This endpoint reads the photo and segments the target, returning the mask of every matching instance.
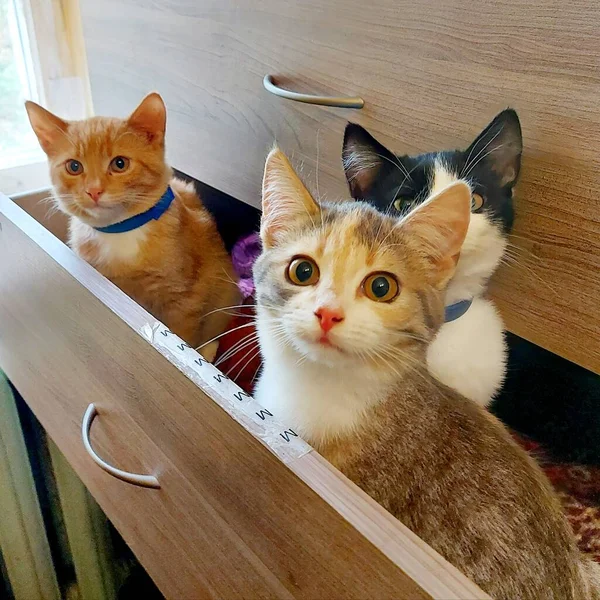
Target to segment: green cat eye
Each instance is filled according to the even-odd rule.
[[[400,197],[394,201],[393,206],[396,211],[401,212],[412,206],[412,204],[414,199],[411,197],[405,196],[407,197]]]
[[[317,283],[319,279],[319,271],[318,267],[314,261],[307,257],[297,257],[292,260],[288,267],[287,274],[289,280],[296,285],[304,286],[313,285]]]
[[[366,296],[370,299],[377,302],[390,302],[396,298],[399,292],[399,284],[395,276],[388,273],[380,272],[369,275],[363,282],[363,290]]]
[[[67,172],[72,175],[80,175],[83,171],[83,166],[78,160],[70,159],[66,161],[65,166]]]

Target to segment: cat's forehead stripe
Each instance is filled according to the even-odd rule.
[[[446,188],[452,183],[458,180],[458,176],[441,157],[437,157],[434,163],[433,183],[431,187],[430,193],[435,194]]]
[[[339,223],[340,226],[333,228],[333,235],[329,236],[328,241],[328,253],[331,258],[332,264],[332,277],[335,288],[343,287],[344,277],[349,265],[348,264],[356,255],[356,236],[354,231],[355,227],[354,219],[349,216],[345,216]]]
[[[116,119],[101,117],[96,117],[87,121],[73,123],[68,131],[68,139],[74,146],[76,151],[81,155],[112,155],[116,143],[123,138],[127,136],[128,132],[123,122]]]
[[[373,266],[379,253],[386,248],[394,223],[383,217],[378,212],[356,208],[350,212],[340,214],[324,229],[319,237],[315,251],[317,260],[326,254],[331,261],[336,281],[341,284],[344,272],[348,270],[349,264],[357,261],[369,268]]]

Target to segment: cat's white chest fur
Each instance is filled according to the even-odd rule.
[[[131,231],[120,233],[102,233],[83,223],[74,220],[71,226],[71,242],[74,248],[89,242],[93,243],[96,247],[97,253],[97,264],[100,265],[117,262],[124,262],[128,263],[135,262],[138,257],[143,244],[147,237],[146,228],[142,226]]]
[[[506,367],[506,345],[503,333],[503,324],[493,303],[482,297],[475,297],[471,306],[463,316],[442,326],[437,335],[429,347],[427,357],[428,368],[431,374],[441,382],[481,405],[487,405],[500,388],[504,379]]]
[[[309,360],[299,363],[299,356],[295,352],[277,345],[264,336],[261,346],[265,359],[265,369],[260,378],[255,390],[255,397],[258,402],[273,413],[285,425],[291,427],[297,433],[314,443],[323,441],[340,433],[351,430],[362,422],[365,411],[371,406],[386,396],[385,384],[378,382],[368,375],[366,370],[359,368],[351,372],[324,366]]]
[[[464,299],[473,299],[472,305],[465,314],[454,321],[443,324],[428,350],[427,360],[429,372],[441,382],[481,405],[487,406],[501,387],[505,376],[507,355],[503,323],[493,303],[483,297],[489,279],[499,264],[506,248],[506,241],[499,229],[485,214],[473,214],[455,275],[449,285],[446,295],[446,303],[451,304]],[[432,193],[436,192],[458,179],[457,175],[448,171],[443,163],[437,162]]]

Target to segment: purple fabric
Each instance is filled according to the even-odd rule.
[[[252,276],[252,269],[254,264],[262,249],[260,238],[258,233],[253,233],[238,240],[232,248],[232,259],[233,265],[240,279],[238,284],[244,298],[251,296],[254,292],[254,284]]]

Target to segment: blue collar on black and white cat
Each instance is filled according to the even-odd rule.
[[[459,318],[465,314],[473,303],[473,299],[468,299],[459,301],[445,307],[445,323],[453,321]]]
[[[103,233],[122,233],[134,230],[146,224],[152,220],[158,220],[166,211],[170,206],[175,197],[170,185],[155,205],[148,210],[140,214],[136,215],[117,223],[103,227],[95,227],[94,229]]]

